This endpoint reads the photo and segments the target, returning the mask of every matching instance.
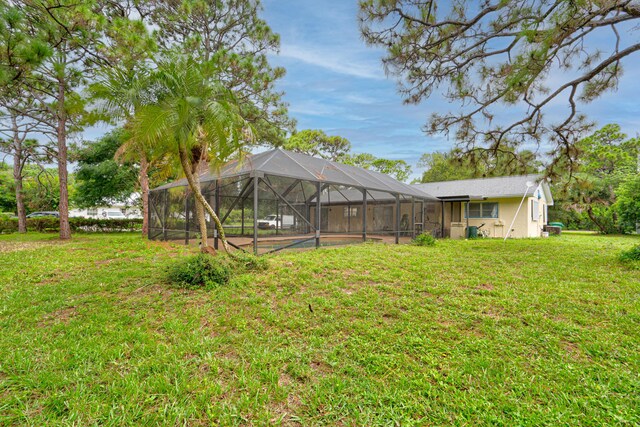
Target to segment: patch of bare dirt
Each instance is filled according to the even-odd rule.
[[[281,387],[288,387],[292,385],[294,381],[293,380],[290,375],[286,373],[282,373],[279,377],[278,382],[278,386]]]
[[[45,327],[54,324],[68,324],[77,314],[77,306],[70,306],[55,311],[45,315],[39,324],[40,327]]]
[[[584,360],[589,358],[585,354],[579,347],[576,343],[570,342],[571,341],[562,340],[560,343],[561,348],[565,351],[570,358],[574,360]]]
[[[483,315],[493,319],[496,320],[502,319],[502,315],[499,311],[494,309],[495,308],[488,308],[482,312]]]
[[[55,242],[2,242],[0,245],[0,253],[6,253],[19,251],[41,249],[39,248],[53,246],[59,243]]]
[[[311,361],[310,366],[316,374],[321,376],[325,376],[331,373],[332,371],[332,367],[327,363],[323,361]]]
[[[51,284],[55,284],[60,282],[63,280],[69,279],[72,275],[72,274],[68,272],[64,272],[56,271],[51,274],[51,277],[46,278],[35,284],[35,286],[42,286]]]
[[[272,404],[270,406],[271,411],[276,415],[270,419],[272,425],[290,426],[301,426],[302,424],[291,416],[301,407],[302,402],[295,390],[291,390],[288,395],[286,401]]]

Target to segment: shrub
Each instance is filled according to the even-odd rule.
[[[108,219],[82,218],[77,217],[69,219],[70,229],[75,232],[79,231],[94,232],[112,232],[135,231],[141,230],[142,223],[143,219]],[[30,231],[45,232],[59,232],[59,218],[55,217],[37,217],[35,218],[27,218],[27,228]],[[18,218],[12,218],[4,219],[0,217],[0,233],[10,233],[18,231]]]
[[[168,272],[169,281],[179,287],[190,288],[204,288],[208,289],[228,283],[231,275],[231,269],[229,264],[224,257],[215,257],[208,254],[202,253],[186,257],[179,260],[169,267]]]
[[[10,233],[17,232],[18,230],[18,219],[14,220],[9,218],[4,218],[0,217],[0,234],[5,233]]]
[[[617,199],[615,206],[619,216],[619,221],[622,229],[626,232],[631,232],[635,230],[637,223],[640,223],[640,174],[636,174],[628,179],[620,185],[616,191]]]
[[[69,220],[72,231],[106,232],[141,231],[143,221],[141,218],[115,219],[93,218],[70,218]]]
[[[186,257],[179,260],[168,268],[168,277],[170,282],[177,286],[185,288],[201,288],[210,289],[222,285],[228,284],[232,276],[239,275],[246,273],[264,271],[268,268],[268,260],[249,253],[239,251],[229,255],[221,255],[213,256],[209,254],[203,253]]]
[[[425,232],[419,235],[414,238],[413,243],[414,244],[418,246],[434,246],[436,243],[436,239],[430,234]]]
[[[620,254],[619,258],[622,262],[629,263],[640,263],[640,245],[638,245],[628,250],[624,251]]]

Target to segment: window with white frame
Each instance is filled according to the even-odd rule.
[[[536,200],[532,200],[531,207],[531,220],[537,222],[539,218],[539,202]]]
[[[98,214],[98,210],[94,208],[95,209],[87,209],[87,215],[90,216],[96,216]]]
[[[466,217],[471,218],[498,218],[498,202],[471,202],[467,204],[468,213],[465,213]]]

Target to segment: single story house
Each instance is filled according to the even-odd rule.
[[[540,237],[548,218],[547,209],[554,204],[548,182],[540,175],[525,175],[427,183],[414,185],[420,190],[443,201],[441,208],[425,214],[441,225],[442,235],[454,238],[464,238],[469,225],[479,227],[488,237],[503,238],[507,236],[517,238]]]

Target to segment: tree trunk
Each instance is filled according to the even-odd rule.
[[[66,129],[67,118],[65,108],[65,81],[59,78],[58,83],[57,115],[57,147],[58,151],[57,156],[60,196],[58,211],[59,211],[60,227],[59,237],[64,240],[72,238],[69,224],[68,183],[67,158]]]
[[[588,206],[587,209],[586,208],[589,217],[595,225],[599,228],[601,233],[603,234],[607,234],[607,231],[605,227],[598,222],[594,214],[591,206]]]
[[[13,174],[17,207],[18,225],[18,229],[19,233],[26,233],[27,230],[26,225],[26,211],[24,203],[23,185],[22,166],[22,155],[21,150],[18,149],[14,154],[13,159],[14,163],[13,166]]]
[[[205,212],[204,208],[202,204],[196,201],[195,205],[196,215],[201,235],[201,251],[206,252],[208,245],[208,232],[206,224],[206,219]],[[196,165],[192,165],[191,173],[192,173],[194,185],[198,190],[199,195],[201,190],[200,183],[200,177],[198,173],[198,167],[199,163],[194,164]]]
[[[202,194],[199,184],[199,177],[195,179],[191,169],[191,164],[188,158],[186,147],[181,143],[179,143],[179,155],[181,163],[185,173],[186,178],[193,193],[196,199],[211,217],[215,224],[216,229],[218,232],[218,236],[222,241],[225,252],[229,253],[230,251],[222,225],[218,217],[206,200]],[[203,241],[203,248],[206,247]]]
[[[194,166],[188,157],[186,149],[182,143],[179,143],[179,153],[180,161],[189,185],[196,199],[196,214],[201,236],[201,250],[205,252],[208,245],[208,239],[206,225],[206,220],[203,207],[201,202],[204,198],[201,193],[199,178],[197,171],[197,166]],[[194,175],[194,168],[196,172]]]
[[[13,160],[13,174],[17,209],[18,223],[18,233],[26,233],[26,211],[24,203],[23,184],[23,147],[22,142],[24,141],[20,138],[17,120],[15,114],[12,114],[13,140],[14,149]]]
[[[142,152],[140,158],[140,162],[139,181],[141,193],[142,203],[142,214],[143,218],[142,231],[143,236],[148,236],[149,226],[149,180],[148,171],[149,165],[148,161],[144,152]]]

